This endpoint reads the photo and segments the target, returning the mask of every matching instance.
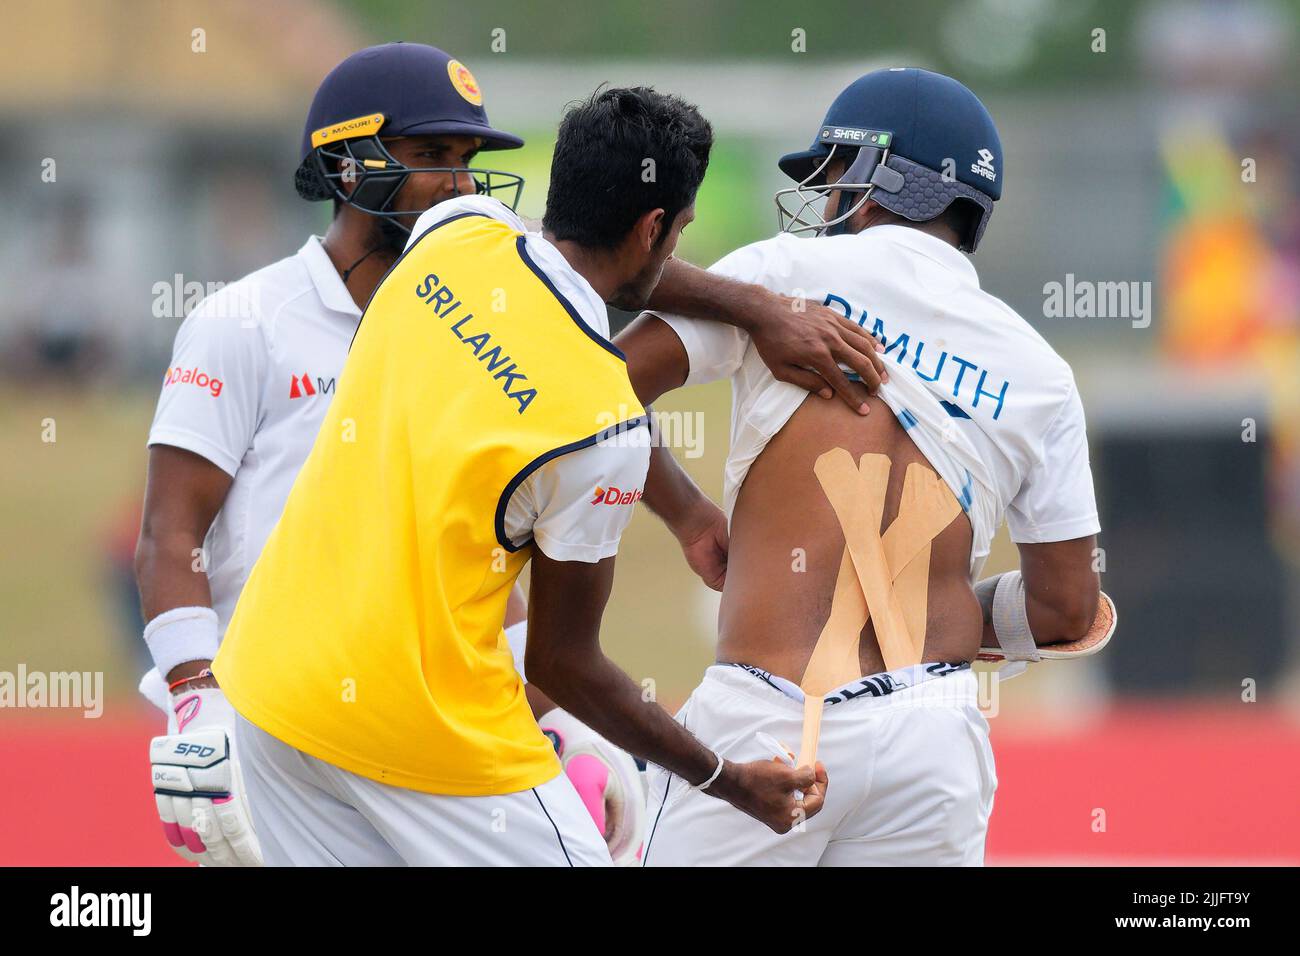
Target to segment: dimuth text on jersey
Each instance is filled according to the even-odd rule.
[[[869,333],[885,346],[884,359],[892,358],[901,366],[911,353],[910,367],[920,379],[946,387],[948,379],[952,381],[951,397],[973,409],[990,410],[994,422],[1000,418],[1010,385],[1006,379],[997,386],[998,375],[990,381],[989,370],[947,349],[932,348],[927,351],[925,342],[905,331],[894,329],[893,338],[889,336],[882,318],[876,315]],[[847,318],[865,329],[869,317],[866,308],[861,310],[860,318],[854,319],[855,308],[845,297],[829,292],[822,303],[826,306],[842,310]],[[970,414],[957,403],[940,401],[951,417],[970,419]],[[963,382],[967,387],[963,395]]]

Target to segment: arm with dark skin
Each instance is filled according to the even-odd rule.
[[[867,415],[866,397],[889,379],[879,353],[884,347],[855,323],[822,304],[781,295],[758,285],[741,282],[708,272],[676,258],[667,259],[662,277],[650,297],[648,309],[720,322],[740,328],[750,336],[760,357],[778,380],[790,383],[828,399],[834,394],[860,414]],[[847,365],[861,377],[862,383],[850,382],[839,364]]]
[[[504,627],[508,629],[514,625],[527,620],[528,610],[527,601],[517,581],[508,598]],[[540,719],[556,708],[556,703],[531,683],[525,683],[524,687],[526,699],[535,718]]]
[[[1031,632],[1037,645],[1042,646],[1080,639],[1087,633],[1096,615],[1100,593],[1099,574],[1092,568],[1097,537],[1089,536],[1066,541],[1034,544],[1018,544],[1021,573],[1025,589],[1026,607]],[[998,644],[992,623],[992,588],[976,588],[984,618],[984,645],[991,647]]]
[[[559,706],[618,747],[653,762],[697,786],[709,778],[717,768],[717,757],[672,719],[654,700],[644,700],[642,689],[607,658],[599,646],[599,626],[613,583],[614,557],[595,563],[553,561],[535,548],[529,604],[529,634],[525,666],[530,679]],[[721,773],[706,792],[727,801],[782,834],[790,830],[798,815],[792,791],[804,790],[803,812],[808,818],[820,810],[825,794],[825,769],[790,768],[775,760],[740,764],[724,761]]]
[[[210,607],[212,602],[207,574],[197,559],[207,532],[225,500],[233,479],[218,466],[197,454],[167,445],[153,445],[150,451],[142,526],[135,557],[135,570],[144,620],[149,621],[165,611],[180,607]],[[180,664],[164,677],[169,683],[195,675],[210,665],[211,661],[193,661]],[[190,687],[216,686],[215,678],[191,683]]]
[[[655,446],[651,451],[643,501],[665,524],[678,540],[689,565],[711,589],[721,591],[725,580],[728,535],[725,515],[696,485],[666,448]],[[677,335],[663,320],[652,314],[641,314],[614,341],[626,353],[629,378],[639,400],[647,406],[664,394],[683,385],[690,369],[687,354]]]

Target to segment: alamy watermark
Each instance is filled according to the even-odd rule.
[[[628,406],[621,406],[616,410],[597,414],[598,444],[604,447],[663,447],[684,449],[685,458],[696,459],[704,455],[704,413],[700,411],[664,411],[652,410],[646,413],[649,419],[649,430],[640,423],[641,416]]]
[[[256,285],[233,285],[217,280],[205,282],[187,278],[181,273],[175,273],[170,280],[159,280],[152,285],[152,315],[156,318],[183,319],[202,303],[205,314],[218,318],[239,319],[243,327],[253,327],[258,323],[260,291]]]
[[[68,892],[54,893],[50,899],[51,910],[49,920],[51,926],[63,928],[90,927],[116,927],[129,928],[134,936],[148,936],[151,932],[151,892],[83,892],[78,885],[73,885]]]
[[[1103,282],[1076,279],[1074,273],[1067,273],[1064,282],[1052,281],[1043,286],[1044,303],[1043,316],[1049,318],[1114,318],[1130,320],[1132,327],[1145,329],[1150,326],[1152,317],[1152,283],[1148,281],[1115,281]]]
[[[84,718],[98,719],[103,714],[103,672],[52,672],[28,671],[25,664],[19,664],[16,672],[0,670],[0,709],[82,709]]]

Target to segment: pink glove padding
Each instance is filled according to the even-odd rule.
[[[640,772],[631,756],[607,741],[563,709],[556,708],[539,719],[540,728],[551,738],[566,774],[605,839],[615,865],[636,865],[644,837],[647,812],[645,792]]]
[[[597,757],[584,753],[573,756],[565,767],[565,772],[575,788],[602,835],[607,835],[605,804],[610,772],[608,767]]]

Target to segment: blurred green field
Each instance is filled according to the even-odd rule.
[[[117,691],[134,684],[134,662],[128,661],[125,630],[111,586],[105,546],[124,501],[142,490],[145,471],[145,441],[156,395],[150,392],[18,388],[0,385],[0,446],[5,449],[0,477],[0,517],[5,553],[0,583],[0,669],[11,670],[21,661],[30,669],[104,671],[107,690]]]

